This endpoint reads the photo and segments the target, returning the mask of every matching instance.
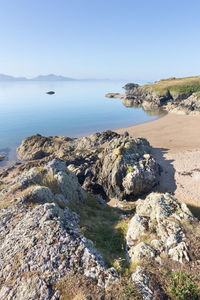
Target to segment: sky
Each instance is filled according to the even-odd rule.
[[[105,78],[125,80],[137,80],[148,81],[157,80],[161,78],[200,75],[200,0],[194,0],[102,0],[0,0],[0,73],[18,76],[34,77],[39,74],[47,74],[51,73],[76,78]]]

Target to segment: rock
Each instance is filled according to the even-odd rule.
[[[55,92],[53,91],[49,91],[47,92],[46,93],[46,94],[51,95],[55,94]]]
[[[61,158],[67,153],[74,149],[73,143],[74,139],[72,139],[65,137],[44,137],[38,134],[31,137],[29,137],[23,140],[21,145],[17,150],[18,154],[18,158],[24,161],[27,160],[33,160],[51,156],[51,158],[55,158],[54,153],[56,153],[56,158]]]
[[[104,96],[108,98],[122,98],[125,96],[119,93],[108,93]]]
[[[3,161],[5,159],[6,155],[5,153],[0,153],[0,161]]]
[[[188,252],[188,245],[184,242],[180,242],[176,247],[169,249],[168,254],[170,255],[168,256],[172,258],[172,259],[181,263],[183,263],[183,260],[186,259],[188,261],[190,261],[190,258]]]
[[[150,150],[150,146],[148,142],[144,139],[140,138],[134,139],[128,136],[120,136],[110,141],[110,142],[105,149],[100,160],[101,167],[100,172],[98,178],[98,183],[103,187],[105,192],[108,197],[114,197],[120,200],[128,198],[137,196],[143,193],[150,191],[152,187],[156,185],[158,180],[158,166],[155,161],[150,155],[146,156]]]
[[[136,245],[137,246],[131,248],[129,252],[129,256],[131,256],[131,260],[135,262],[139,262],[143,260],[143,259],[148,260],[155,257],[156,255],[156,250],[151,247],[151,246],[144,242],[140,242],[140,243]]]
[[[31,202],[40,203],[42,204],[47,203],[51,203],[56,202],[53,194],[49,188],[44,186],[34,186],[30,191],[27,197],[29,201],[30,198],[31,200]]]
[[[144,273],[144,268],[140,267],[142,266],[137,266],[136,271],[136,272],[132,274],[132,279],[138,289],[141,293],[144,300],[152,300],[154,299],[154,295],[153,290],[150,289],[149,284],[149,280],[148,276]]]
[[[41,182],[42,176],[40,171],[35,167],[36,168],[32,168],[29,170],[24,172],[18,176],[17,183],[19,183],[22,188],[24,188],[30,185],[37,184],[39,184]]]
[[[0,238],[1,242],[0,249],[0,276],[1,280],[0,293],[0,299],[14,299],[18,300],[25,299],[51,299],[53,300],[61,298],[60,292],[54,288],[55,284],[61,279],[71,272],[90,278],[98,285],[102,288],[107,288],[118,278],[118,274],[114,268],[108,268],[105,263],[103,258],[95,248],[93,242],[83,236],[80,232],[80,216],[69,208],[70,204],[86,203],[87,199],[87,195],[81,187],[75,174],[68,170],[64,162],[57,159],[55,159],[39,168],[33,168],[20,174],[20,181],[15,172],[15,177],[10,177],[9,185],[11,189],[4,194],[6,200],[9,195],[8,205],[4,208],[0,208]],[[16,182],[21,183],[20,197],[15,199],[12,193],[12,188],[16,186]],[[55,183],[59,186],[60,193],[55,193]],[[9,202],[12,195],[13,201]],[[40,176],[38,176],[38,170],[40,170]],[[42,186],[45,182],[48,186]]]
[[[142,106],[146,110],[155,110],[156,106],[166,111],[182,114],[200,114],[200,86],[199,77],[189,78],[170,78],[165,80],[161,80],[152,84],[146,84],[142,86],[135,84],[128,84],[124,86],[127,91],[123,99],[123,104],[126,106]]]
[[[18,149],[19,157],[28,160],[35,159],[36,152],[42,153],[43,160],[47,161],[53,158],[64,160],[62,168],[68,167],[68,177],[75,173],[82,187],[89,192],[100,195],[105,199],[109,197],[115,197],[118,199],[123,199],[136,196],[151,191],[152,187],[158,183],[158,166],[154,159],[149,153],[151,148],[147,140],[141,138],[133,139],[128,134],[120,135],[111,131],[107,131],[102,133],[98,133],[78,139],[67,138],[63,137],[43,137],[39,135],[26,138]],[[67,183],[62,183],[57,171],[55,178],[64,193],[64,189],[67,189]],[[56,170],[55,162],[53,167],[49,165],[53,172]],[[64,180],[64,175],[61,179]]]
[[[162,261],[160,256],[163,253],[168,253],[168,257],[181,263],[183,263],[183,259],[189,260],[189,249],[183,223],[188,220],[194,220],[192,215],[187,206],[179,203],[174,197],[167,193],[166,194],[152,193],[144,200],[138,200],[136,210],[135,216],[131,219],[126,237],[128,254],[131,261],[141,261],[145,259],[154,258],[160,262]],[[145,239],[147,242],[143,243]]]
[[[136,89],[139,85],[135,83],[128,83],[122,87],[124,88],[122,89],[128,90],[126,91],[133,90],[135,87]]]
[[[71,202],[83,202],[87,200],[87,195],[83,189],[81,187],[75,174],[66,168],[65,163],[61,161],[57,160],[53,160],[55,161],[51,162],[47,165],[48,171],[48,172],[52,173],[56,183],[62,194],[65,197]]]

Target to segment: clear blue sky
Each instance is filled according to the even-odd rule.
[[[177,76],[200,75],[200,0],[189,0],[106,0],[0,0],[0,72],[17,76],[25,76],[30,77],[40,74],[54,73],[77,78],[106,78],[140,80],[145,80],[149,81],[171,76]]]

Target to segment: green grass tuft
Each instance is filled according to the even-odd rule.
[[[80,215],[80,219],[81,231],[87,238],[93,241],[95,246],[102,255],[106,262],[109,267],[115,267],[120,274],[125,274],[129,273],[129,263],[127,262],[125,249],[126,245],[125,239],[128,228],[128,223],[130,220],[130,218],[120,219],[122,213],[129,214],[128,210],[123,211],[118,208],[114,208],[107,205],[103,206],[97,202],[94,196],[90,195],[89,194],[87,203],[81,204],[70,204],[71,209],[75,211]],[[133,207],[130,208],[130,213],[134,212],[133,211]]]

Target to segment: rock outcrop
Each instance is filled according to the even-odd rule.
[[[67,206],[87,201],[87,196],[79,184],[76,176],[67,169],[62,162],[55,160],[50,162],[37,172],[35,168],[23,172],[20,177],[14,177],[9,184],[7,190],[0,192],[1,199],[0,204],[2,204],[2,198],[6,202],[6,206],[0,209],[0,238],[1,242],[0,249],[0,276],[1,280],[0,291],[0,299],[4,300],[19,299],[60,299],[59,291],[54,287],[55,283],[71,271],[80,273],[89,278],[93,279],[95,283],[104,288],[117,279],[117,273],[114,268],[108,269],[106,266],[102,257],[95,248],[92,241],[88,240],[80,233],[79,222],[79,216]],[[22,196],[8,200],[11,196],[12,191],[17,190],[21,192]]]
[[[160,263],[162,263],[162,257],[167,257],[178,262],[182,263],[190,260],[188,250],[189,250],[187,237],[185,233],[185,222],[194,220],[190,211],[185,204],[180,204],[174,197],[167,193],[166,194],[152,193],[144,200],[138,200],[135,216],[130,221],[126,239],[127,239],[127,249],[130,260],[136,262],[140,262],[144,260],[154,259]]]
[[[124,98],[122,103],[126,106],[142,106],[145,110],[154,109],[158,107],[164,110],[171,112],[186,114],[200,114],[200,77],[191,77],[189,78],[170,78],[165,80],[161,80],[152,84],[148,84],[141,86],[137,84],[131,83],[128,84],[124,87],[127,91]]]
[[[199,234],[200,222],[195,219],[186,205],[180,203],[170,194],[151,193],[144,198],[158,182],[159,167],[151,154],[151,147],[146,139],[129,137],[128,133],[121,135],[111,131],[107,131],[79,139],[63,137],[44,137],[37,135],[24,140],[18,149],[19,157],[25,161],[0,172],[0,300],[28,300],[37,299],[46,300],[77,299],[80,291],[76,291],[65,297],[64,293],[70,288],[65,286],[68,281],[73,282],[69,277],[76,281],[81,276],[81,282],[75,283],[75,288],[85,286],[84,295],[81,299],[134,299],[138,289],[144,300],[167,299],[171,297],[169,284],[175,270],[189,271],[194,274],[200,272],[200,256],[199,252],[200,238]],[[131,201],[121,201],[113,208],[106,201],[112,198]],[[119,274],[130,274],[118,280]],[[144,199],[137,199],[141,194]]]
[[[136,196],[151,191],[152,187],[156,185],[158,180],[158,166],[154,159],[150,154],[151,147],[146,139],[141,138],[133,139],[128,134],[120,135],[114,132],[108,131],[101,133],[97,133],[87,137],[76,139],[61,137],[44,137],[37,135],[26,138],[18,149],[19,158],[26,160],[44,159],[46,161],[55,157],[64,160],[66,165],[70,171],[77,175],[79,182],[85,190],[92,192],[96,194],[101,194],[104,198],[115,197],[120,200]]]

